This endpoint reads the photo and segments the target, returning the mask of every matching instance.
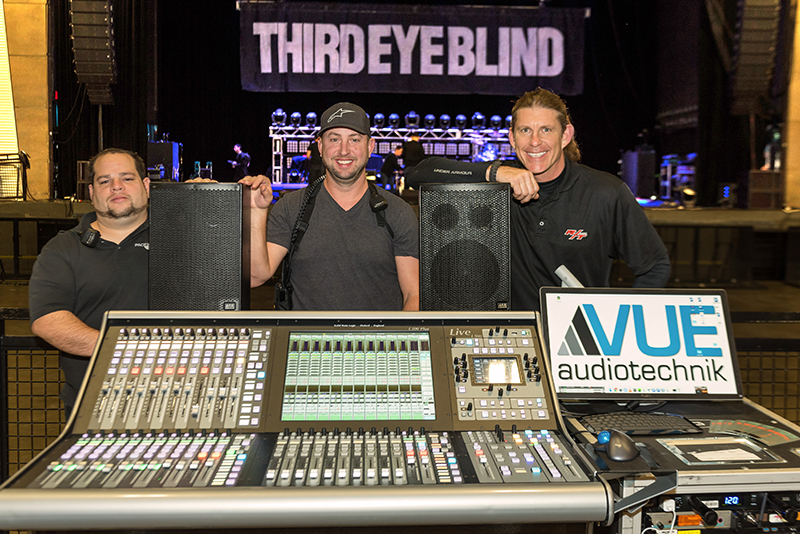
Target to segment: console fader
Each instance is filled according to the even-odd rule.
[[[40,503],[102,504],[140,527],[164,526],[174,520],[144,505],[157,496],[177,503],[190,491],[200,491],[180,526],[208,526],[202,515],[210,510],[231,516],[227,526],[312,525],[317,521],[340,525],[460,522],[476,515],[478,500],[506,513],[492,522],[605,521],[614,511],[608,487],[587,473],[585,457],[560,430],[550,383],[530,314],[406,314],[355,315],[174,312],[110,312],[74,417],[63,436],[0,490],[0,510],[13,506],[12,520],[0,520],[1,528],[43,528],[66,523],[45,513],[24,512],[33,498]],[[268,501],[287,499],[291,505],[317,501],[317,509],[295,513],[273,508],[256,518],[231,511],[252,499],[256,487]],[[86,513],[65,522],[75,528],[113,526],[116,519],[103,520]],[[343,498],[352,513],[337,520],[323,510]],[[420,514],[411,520],[401,503],[405,499],[419,499]],[[357,487],[370,492],[355,499]],[[384,519],[373,519],[379,509]]]

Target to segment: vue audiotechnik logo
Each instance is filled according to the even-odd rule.
[[[664,323],[646,324],[642,305],[620,304],[613,329],[608,333],[601,323],[594,305],[585,304],[578,307],[556,354],[560,356],[585,357],[598,356],[599,360],[576,359],[574,363],[561,361],[558,366],[558,377],[565,380],[638,380],[667,382],[684,380],[694,382],[729,381],[724,375],[726,368],[713,358],[723,356],[721,349],[715,341],[711,347],[698,346],[696,336],[707,335],[719,336],[718,327],[693,323],[693,316],[704,314],[714,317],[716,312],[713,306],[697,305],[665,305]],[[654,358],[652,363],[621,362],[613,360],[621,355],[626,336],[634,335],[637,349],[641,354]],[[657,346],[651,345],[647,338],[656,339],[656,335],[649,334],[667,332],[668,343]],[[683,347],[685,356],[699,359],[686,365],[677,362]],[[631,314],[633,326],[632,333],[629,327]]]

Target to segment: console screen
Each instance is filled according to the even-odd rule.
[[[515,357],[473,357],[474,375],[474,384],[522,384],[522,379],[519,364],[519,360]]]
[[[281,421],[365,421],[388,420],[436,420],[429,333],[425,332],[383,332],[366,331],[362,332],[290,332],[281,414]]]

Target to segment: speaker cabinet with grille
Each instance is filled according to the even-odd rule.
[[[510,309],[510,208],[511,194],[509,184],[491,183],[472,183],[468,184],[429,184],[421,186],[419,196],[420,224],[420,309],[432,311],[489,311]]]
[[[249,309],[249,271],[249,210],[243,204],[243,186],[239,184],[157,182],[150,185],[149,306],[150,310],[178,310],[233,311]]]
[[[113,103],[110,85],[116,82],[116,72],[113,5],[112,0],[69,0],[72,45],[75,62],[75,72],[79,83],[85,83],[90,102],[96,105]]]

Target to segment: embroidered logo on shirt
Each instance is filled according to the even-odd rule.
[[[144,248],[149,251],[149,243],[135,243],[134,246],[137,247]]]
[[[581,240],[589,235],[582,229],[577,230],[573,229],[567,229],[564,235],[570,236],[568,240]]]

